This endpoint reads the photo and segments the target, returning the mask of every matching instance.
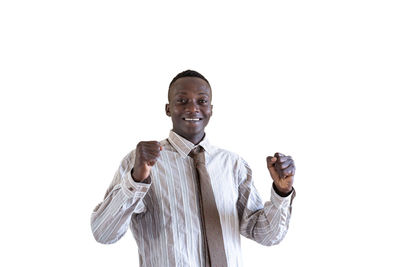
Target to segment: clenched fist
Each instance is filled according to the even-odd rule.
[[[149,177],[151,168],[156,162],[160,154],[162,147],[159,142],[155,141],[142,141],[137,144],[136,150],[134,167],[132,175],[134,180],[137,182],[141,182]]]
[[[268,169],[276,187],[281,194],[287,195],[292,191],[292,187],[294,179],[295,171],[295,167],[293,159],[289,156],[285,156],[284,154],[279,153],[275,153],[273,158],[272,156],[267,157],[267,165]]]

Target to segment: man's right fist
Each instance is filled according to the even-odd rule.
[[[134,168],[132,174],[132,178],[137,182],[141,182],[149,177],[151,168],[156,162],[160,154],[162,147],[159,142],[155,141],[142,141],[137,144],[135,158]]]

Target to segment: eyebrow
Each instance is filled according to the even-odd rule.
[[[175,93],[174,96],[181,95],[187,95],[187,93],[185,92],[179,92],[179,91]],[[198,93],[198,95],[204,95],[209,96],[211,95],[203,92],[199,92],[201,93]]]

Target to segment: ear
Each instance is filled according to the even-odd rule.
[[[213,105],[211,105],[211,111],[210,118],[212,116],[213,112]]]
[[[165,111],[167,116],[171,117],[170,107],[169,104],[166,104],[165,107]]]

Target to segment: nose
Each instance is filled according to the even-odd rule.
[[[188,101],[187,106],[186,104],[185,111],[188,112],[195,113],[199,112],[199,107],[196,103],[195,101]]]

